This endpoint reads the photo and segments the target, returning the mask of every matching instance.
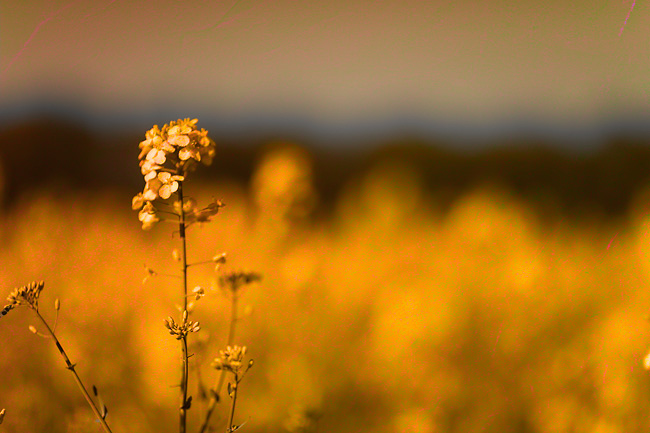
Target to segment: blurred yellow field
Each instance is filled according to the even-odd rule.
[[[250,185],[187,183],[186,188],[201,203],[217,197],[227,204],[211,223],[188,230],[188,258],[194,263],[227,251],[227,268],[261,272],[263,280],[243,290],[235,343],[246,346],[255,364],[242,384],[237,413],[246,431],[469,433],[478,432],[575,432],[626,433],[647,431],[650,423],[650,384],[642,363],[650,344],[650,324],[646,319],[650,297],[650,215],[644,213],[643,194],[626,218],[606,224],[597,220],[540,222],[533,210],[500,187],[481,185],[455,202],[448,213],[442,214],[408,166],[388,163],[376,166],[338,196],[335,214],[325,221],[310,216],[319,203],[306,153],[291,147],[272,150],[262,159]],[[176,271],[171,251],[179,245],[175,225],[162,223],[145,233],[123,194],[71,194],[53,188],[23,197],[1,221],[0,284],[5,292],[34,280],[46,280],[39,308],[48,320],[54,320],[54,299],[62,301],[57,333],[87,384],[97,386],[109,410],[108,419],[114,432],[174,431],[177,425],[179,346],[162,324],[165,317],[178,314],[178,280],[160,274]],[[28,325],[39,326],[31,311],[22,307],[1,319],[0,408],[6,408],[2,432],[92,432],[100,429],[51,342],[30,333]],[[193,318],[201,323],[201,332],[191,335],[190,394],[194,396],[188,431],[196,431],[206,404],[196,390],[198,379],[210,385],[218,373],[208,366],[226,344],[230,303],[216,283],[219,274],[212,265],[191,267],[189,286],[204,285],[208,294],[197,302]],[[215,432],[224,428],[228,403],[219,404]],[[145,265],[159,274],[143,283]]]

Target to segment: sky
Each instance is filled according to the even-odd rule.
[[[420,1],[412,0],[80,0],[72,1],[0,0],[0,127],[41,113],[57,113],[99,130],[147,129],[180,117],[199,117],[200,123],[217,129],[217,133],[242,133],[277,128],[292,129],[332,141],[345,136],[373,137],[401,131],[413,131],[434,136],[489,138],[510,132],[538,133],[552,139],[595,138],[617,128],[650,135],[650,4],[634,0],[514,1],[490,0]]]

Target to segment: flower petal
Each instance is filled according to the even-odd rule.
[[[149,189],[146,189],[143,194],[143,199],[147,201],[152,201],[156,199],[158,197],[156,192]]]
[[[190,142],[190,138],[186,135],[175,135],[177,136],[170,137],[168,141],[173,144],[177,146],[182,147],[187,146]]]
[[[179,158],[183,161],[190,159],[192,157],[192,153],[191,150],[186,147],[179,150]]]
[[[155,170],[151,170],[144,176],[144,180],[148,182],[149,181],[155,178],[156,178],[157,174]]]
[[[160,146],[161,150],[168,153],[172,153],[176,150],[175,149],[172,144],[171,145],[169,141],[164,141]]]
[[[161,186],[158,192],[159,196],[163,199],[167,199],[171,196],[172,192],[171,190],[171,186],[167,184],[166,184],[162,186]]]
[[[166,172],[160,172],[157,177],[161,182],[166,183],[168,182],[172,175],[170,173]]]
[[[132,209],[135,210],[141,209],[144,205],[145,201],[142,193],[138,193],[137,195],[133,197],[132,202]]]

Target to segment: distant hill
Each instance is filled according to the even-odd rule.
[[[570,215],[578,212],[593,211],[608,217],[618,216],[625,212],[633,196],[643,187],[650,183],[650,143],[623,137],[615,138],[595,153],[578,155],[564,153],[548,143],[524,139],[492,144],[483,151],[468,153],[450,150],[449,144],[433,143],[414,137],[391,138],[368,146],[328,149],[292,140],[289,134],[277,134],[252,142],[235,142],[213,137],[218,142],[218,156],[214,165],[199,174],[204,179],[228,179],[247,184],[268,141],[287,139],[310,150],[314,163],[315,182],[324,211],[328,210],[343,187],[364,173],[380,161],[401,161],[419,172],[427,190],[434,194],[443,209],[470,188],[487,181],[503,185],[522,198],[538,204],[551,200],[557,202],[562,212]],[[138,152],[137,146],[145,131],[110,136],[98,136],[78,125],[50,118],[41,118],[0,129],[0,158],[3,180],[2,206],[9,208],[24,191],[55,183],[72,190],[111,189],[138,191],[142,186],[142,179],[135,163]]]

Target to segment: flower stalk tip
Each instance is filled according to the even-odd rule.
[[[32,282],[19,288],[14,289],[7,298],[8,304],[4,306],[0,313],[0,317],[4,316],[10,311],[18,306],[25,305],[34,310],[38,311],[38,301],[40,294],[44,287],[44,281]]]
[[[164,323],[169,332],[173,336],[178,340],[185,338],[189,333],[194,332],[198,332],[200,328],[199,322],[188,321],[186,316],[187,312],[185,310],[183,323],[179,324],[170,316],[166,319],[164,319]]]
[[[156,125],[145,133],[145,140],[139,143],[140,152],[139,156],[141,172],[144,177],[145,185],[144,190],[132,199],[132,210],[139,210],[139,218],[143,225],[143,230],[148,230],[161,220],[152,204],[157,199],[167,200],[178,191],[187,174],[195,169],[199,164],[210,165],[214,156],[216,146],[214,141],[208,137],[208,130],[196,128],[197,119],[190,119],[186,118],[171,122],[160,128]],[[217,212],[210,209],[206,214],[198,214],[196,220],[207,219]]]

